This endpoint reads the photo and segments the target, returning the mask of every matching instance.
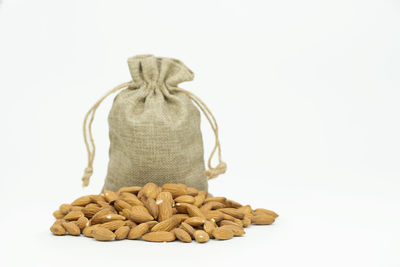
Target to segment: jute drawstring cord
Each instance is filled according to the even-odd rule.
[[[218,125],[214,116],[210,110],[207,106],[202,100],[192,93],[184,89],[179,88],[175,88],[172,90],[184,93],[198,106],[203,113],[207,119],[214,133],[215,137],[215,144],[213,149],[210,154],[208,161],[208,169],[205,173],[208,179],[212,179],[226,172],[227,167],[226,163],[222,161],[222,155],[218,132]],[[90,178],[93,173],[93,164],[96,150],[94,140],[92,133],[92,125],[95,115],[95,113],[100,104],[110,95],[128,87],[133,84],[131,82],[127,82],[119,85],[110,90],[93,105],[86,114],[84,119],[83,126],[83,132],[84,140],[88,155],[88,164],[84,171],[84,174],[82,178],[83,188],[89,185]],[[216,167],[212,167],[212,159],[215,153],[218,149],[218,159],[219,163]],[[89,124],[87,123],[90,115]],[[89,136],[89,142],[88,139],[88,134]]]

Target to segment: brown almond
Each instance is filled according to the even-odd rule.
[[[77,226],[79,227],[81,231],[86,227],[89,226],[89,222],[88,218],[84,217],[80,217],[76,222]]]
[[[84,236],[91,238],[93,237],[93,230],[100,225],[92,225],[94,226],[89,226],[84,228],[82,232]]]
[[[102,202],[106,201],[104,197],[105,196],[100,194],[98,195],[90,195],[91,202],[93,203],[97,203],[101,201],[104,201]]]
[[[211,238],[212,236],[212,234],[213,230],[217,228],[217,226],[212,221],[206,220],[203,226],[204,231],[208,233]]]
[[[128,203],[125,201],[121,199],[118,199],[114,202],[114,206],[117,211],[122,211],[124,209],[131,209],[132,206]]]
[[[105,222],[107,223],[102,223],[100,226],[110,230],[113,231],[114,231],[121,227],[125,225],[125,221],[121,220],[112,220],[114,221]]]
[[[203,225],[205,223],[206,219],[199,217],[190,217],[188,218],[184,221],[184,222],[190,225],[195,227]]]
[[[110,230],[100,226],[94,227],[91,234],[96,240],[101,241],[108,241],[114,238],[115,238],[115,234],[111,231]]]
[[[176,201],[174,202],[180,203],[184,203],[193,204],[195,201],[194,197],[189,195],[182,195],[174,199]]]
[[[142,239],[146,241],[153,242],[170,242],[175,240],[175,234],[171,232],[165,231],[159,231],[157,232],[150,232],[142,236]]]
[[[172,216],[176,218],[181,222],[187,219],[188,217],[189,219],[189,215],[187,214],[176,214]]]
[[[91,203],[91,199],[90,196],[84,196],[80,197],[75,200],[70,204],[73,206],[85,206],[90,203]]]
[[[148,209],[149,213],[153,216],[154,219],[156,219],[158,218],[159,208],[157,204],[156,203],[155,199],[151,198],[147,198],[145,202],[144,201],[144,206]]]
[[[234,208],[221,208],[223,209],[218,209],[218,211],[220,211],[224,213],[229,215],[238,219],[243,219],[245,214],[242,212],[241,212]]]
[[[94,217],[92,216],[101,210],[103,209],[96,204],[93,203],[89,204],[82,209],[83,214],[84,212],[85,217],[90,218]]]
[[[233,232],[233,235],[237,237],[240,236],[244,235],[245,233],[244,229],[242,227],[235,225],[223,225],[225,226],[221,226],[220,228],[227,229]]]
[[[244,206],[237,208],[237,210],[246,214],[250,214],[252,213],[252,209],[250,205],[245,205],[247,206]]]
[[[138,225],[134,222],[130,220],[125,220],[125,226],[127,226],[131,228],[135,227],[136,226]]]
[[[224,219],[224,214],[221,212],[217,210],[211,210],[206,213],[205,214],[206,219],[214,222],[218,222]]]
[[[265,214],[260,214],[262,215],[257,215],[252,218],[252,223],[258,225],[267,225],[272,224],[275,220],[273,216]]]
[[[192,239],[190,235],[184,230],[179,228],[175,228],[174,231],[174,235],[175,233],[176,238],[183,242],[188,243],[192,242]]]
[[[186,194],[194,197],[198,195],[199,191],[196,189],[192,187],[187,187],[186,190]]]
[[[62,225],[65,229],[70,235],[76,236],[80,235],[80,230],[78,226],[77,227],[76,223],[72,222],[63,222]]]
[[[63,213],[65,215],[70,211],[71,207],[71,205],[69,204],[64,204],[60,205],[59,209],[61,213]]]
[[[153,227],[159,223],[156,221],[150,221],[146,222],[147,226],[148,224],[149,230],[153,228],[151,227]]]
[[[64,215],[60,210],[57,210],[53,212],[53,216],[57,219],[61,219],[65,216]]]
[[[200,207],[204,203],[207,193],[204,191],[200,191],[196,197],[195,195],[195,202],[192,204],[198,207]]]
[[[171,193],[173,198],[175,198],[179,196],[187,194],[186,193],[186,185],[182,184],[165,184],[162,186],[162,190],[165,191],[169,192]]]
[[[205,219],[205,217],[203,213],[201,212],[199,208],[193,205],[189,204],[188,204],[186,208],[189,215],[189,216],[194,217],[200,217]]]
[[[204,203],[209,203],[207,202],[214,201],[224,203],[225,203],[226,199],[225,197],[207,197],[204,201]]]
[[[138,198],[136,195],[126,192],[122,193],[121,192],[120,198],[132,206],[136,206],[138,205],[142,206],[143,204]]]
[[[196,230],[194,233],[194,237],[197,242],[199,243],[203,243],[207,242],[210,238],[208,234],[205,231],[201,230]]]
[[[130,231],[130,227],[128,226],[122,226],[116,230],[115,233],[115,239],[117,240],[121,240],[126,239]]]
[[[128,239],[138,239],[144,235],[144,234],[148,232],[149,228],[148,224],[146,223],[142,223],[132,228],[130,231],[128,235]]]
[[[103,209],[94,214],[90,221],[90,224],[93,225],[97,224],[102,223],[101,218],[105,216],[106,215],[110,214],[114,214],[114,213],[111,209],[105,208],[107,209]]]
[[[193,237],[194,237],[195,229],[190,225],[184,222],[182,222],[180,226],[180,228],[184,230]]]
[[[254,210],[255,213],[259,212],[264,213],[273,217],[276,218],[279,216],[278,214],[271,210],[263,209],[264,208],[259,208]]]
[[[50,227],[50,231],[55,235],[59,236],[64,235],[66,234],[66,230],[65,229],[62,225],[62,223],[55,223]]]
[[[150,182],[143,186],[143,188],[141,190],[143,194],[146,198],[151,198],[155,199],[160,191],[158,186],[154,183]]]
[[[111,203],[115,201],[115,200],[119,198],[118,197],[116,193],[112,191],[108,190],[104,190],[104,192],[103,192],[105,200],[109,203]]]
[[[157,203],[159,211],[158,215],[158,219],[160,222],[170,218],[173,214],[172,207],[173,202],[172,195],[170,192],[162,192],[160,193],[159,193],[156,200],[156,205]]]
[[[160,231],[170,231],[175,228],[179,225],[180,221],[177,217],[172,217],[168,219],[161,222],[157,224],[153,227],[152,227],[151,231],[153,232]]]
[[[125,193],[125,192],[133,194],[136,194],[143,188],[139,186],[132,186],[130,187],[123,187],[118,190],[118,194]]]
[[[214,229],[214,230],[212,234],[216,239],[221,240],[226,240],[230,239],[234,236],[233,231],[227,228],[221,227]]]
[[[225,203],[227,207],[238,208],[242,207],[243,206],[239,203],[232,200],[226,200]]]
[[[105,215],[104,215],[96,219],[98,220],[95,220],[99,223],[105,223],[117,220],[122,220],[123,222],[126,218],[124,216],[112,213],[109,214]]]
[[[79,219],[79,218],[84,216],[84,214],[80,211],[70,211],[66,216],[65,214],[64,219],[68,221],[74,221]]]
[[[148,221],[152,221],[154,219],[148,211],[144,206],[133,206],[130,211],[130,215],[129,219],[137,223],[143,223]]]
[[[242,226],[232,221],[228,220],[223,220],[218,224],[221,226],[228,225],[232,225],[240,227]]]
[[[242,220],[243,227],[248,227],[251,223],[251,218],[246,214],[244,218]]]

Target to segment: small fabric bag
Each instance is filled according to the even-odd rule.
[[[115,98],[108,118],[110,143],[108,171],[103,189],[116,191],[120,188],[126,186],[141,186],[149,182],[161,185],[167,183],[182,183],[194,188],[207,191],[208,187],[208,180],[216,177],[226,171],[226,165],[221,158],[221,147],[218,136],[218,126],[213,115],[205,104],[200,99],[190,92],[178,87],[179,83],[193,80],[194,74],[181,61],[169,58],[155,57],[151,55],[142,55],[128,59],[128,65],[132,77],[132,81],[117,86],[100,99],[87,113],[84,120],[84,139],[88,154],[88,163],[83,176],[83,186],[87,186],[93,171],[93,165],[95,149],[91,128],[97,108],[104,99],[111,94],[120,91]],[[200,126],[200,113],[198,108],[202,111],[209,122],[215,134],[215,144],[208,161],[208,170],[205,170],[203,144]],[[211,161],[217,151],[219,164],[215,167],[211,167]]]

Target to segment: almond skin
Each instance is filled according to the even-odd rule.
[[[121,240],[126,239],[130,231],[130,227],[128,226],[122,226],[116,230],[115,233],[115,239],[117,240]]]
[[[109,214],[113,214],[113,213],[112,209],[110,209],[106,208],[99,211],[95,214],[93,216],[90,221],[90,224],[93,225],[97,224],[102,223],[101,218]]]
[[[61,219],[65,216],[64,215],[60,210],[56,210],[58,211],[53,212],[53,216],[57,219]]]
[[[132,206],[138,206],[136,205],[142,206],[143,204],[137,197],[136,195],[126,192],[122,193],[121,192],[120,198]]]
[[[94,226],[89,226],[85,228],[84,228],[82,232],[84,236],[91,238],[93,237],[93,232],[96,227],[98,227],[98,225],[92,225]]]
[[[75,224],[77,223],[71,222],[63,222],[62,225],[65,229],[70,235],[76,236],[80,235],[81,231],[80,233],[80,228]]]
[[[142,223],[131,229],[128,235],[128,239],[138,239],[144,235],[144,234],[148,232],[149,228],[148,224],[146,223]]]
[[[99,226],[98,226],[94,228],[92,232],[92,235],[96,240],[101,241],[108,241],[115,238],[115,234],[111,231],[103,227]]]
[[[160,222],[168,219],[173,216],[172,206],[173,202],[172,195],[170,192],[163,192],[159,193],[156,200],[156,204],[158,205],[159,210],[158,219]]]
[[[143,240],[151,242],[170,242],[175,240],[175,234],[167,231],[160,231],[156,232],[151,232],[144,235],[142,237]]]
[[[279,217],[279,215],[273,211],[261,208],[257,208],[259,209],[255,209],[254,212],[256,213],[261,212],[259,213],[264,213],[268,215],[270,215],[275,218]]]
[[[234,235],[232,230],[228,228],[220,227],[213,230],[212,234],[216,239],[221,240],[226,240],[231,239]]]
[[[210,239],[208,234],[205,231],[201,230],[196,230],[194,233],[194,237],[197,242],[200,243],[204,243],[208,241]]]
[[[176,201],[174,202],[183,203],[193,204],[195,201],[194,197],[189,195],[182,195],[174,199]]]
[[[190,235],[184,230],[179,228],[175,228],[174,231],[174,235],[175,233],[176,238],[183,242],[188,243],[192,242],[192,239]]]
[[[226,214],[236,218],[239,219],[243,219],[245,214],[242,212],[241,212],[234,208],[221,208],[223,209],[218,209],[218,211],[220,211]]]
[[[252,223],[258,225],[268,225],[273,223],[275,219],[274,218],[273,216],[265,214],[260,214],[262,215],[257,215],[252,218]]]
[[[191,218],[187,218],[184,222],[192,226],[200,226],[204,224],[206,220],[206,219],[199,217],[189,217]]]

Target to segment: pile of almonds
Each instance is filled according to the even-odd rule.
[[[200,191],[182,184],[164,184],[161,188],[153,183],[147,183],[144,187],[135,186],[122,188],[116,192],[105,190],[102,194],[82,196],[69,204],[63,204],[53,214],[57,221],[49,228],[54,235],[63,235],[68,234],[78,236],[82,233],[85,237],[92,237],[97,240],[102,241],[130,239],[141,239],[154,242],[168,242],[177,239],[183,242],[191,242],[193,239],[200,243],[206,242],[211,238],[219,240],[226,240],[236,236],[241,236],[245,234],[244,228],[251,224],[262,225],[272,224],[278,216],[275,212],[261,208],[253,210],[249,205],[243,206],[235,201],[229,200],[224,197],[213,197],[204,191]]]

